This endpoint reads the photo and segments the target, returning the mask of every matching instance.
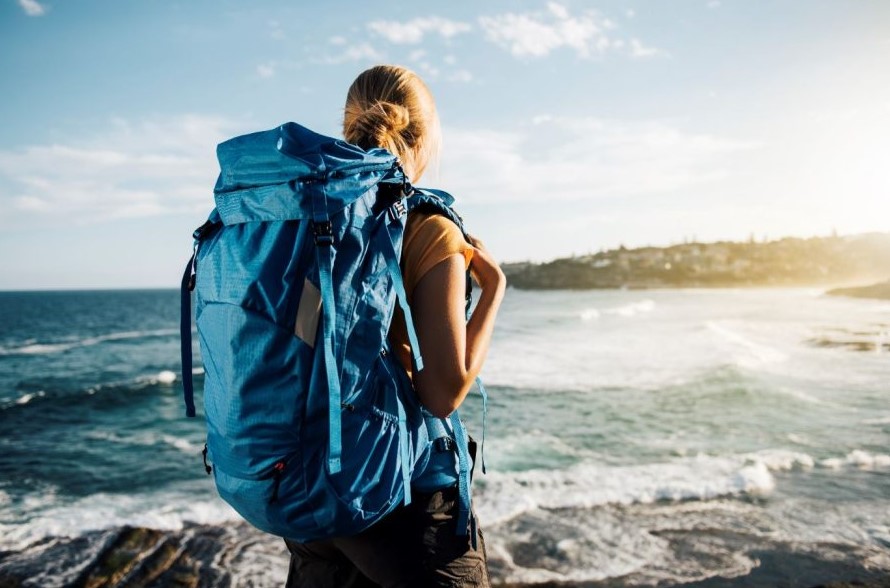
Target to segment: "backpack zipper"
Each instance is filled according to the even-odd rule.
[[[282,474],[286,468],[286,461],[278,461],[273,466],[273,487],[272,494],[269,500],[270,504],[277,502],[280,483]]]

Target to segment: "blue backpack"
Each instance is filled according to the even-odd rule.
[[[470,516],[470,458],[467,435],[456,412],[447,419],[437,419],[421,408],[403,367],[388,350],[387,335],[396,301],[404,313],[416,371],[423,366],[399,267],[406,212],[417,207],[445,215],[464,230],[446,192],[412,189],[393,155],[383,149],[368,150],[315,133],[293,122],[274,129],[237,137],[217,146],[221,172],[215,188],[215,207],[207,222],[194,233],[194,252],[182,280],[182,349],[184,392],[187,417],[195,416],[192,381],[191,290],[196,291],[195,314],[205,372],[204,403],[208,432],[204,454],[207,473],[213,473],[219,495],[250,523],[266,532],[303,542],[359,533],[403,503],[411,503],[411,483],[422,479],[427,468],[442,474],[442,459],[451,460],[460,498],[457,534],[467,534],[476,523]]]

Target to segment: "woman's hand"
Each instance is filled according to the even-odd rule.
[[[471,235],[467,235],[468,241],[473,247],[474,251],[472,260],[469,268],[472,276],[483,290],[498,290],[503,291],[506,285],[506,277],[501,269],[481,240]]]

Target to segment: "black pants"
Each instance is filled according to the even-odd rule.
[[[456,534],[457,488],[454,487],[428,494],[414,492],[410,506],[401,506],[384,519],[360,534],[331,540],[303,543],[285,540],[292,556],[286,588],[400,588],[469,587],[490,588],[485,548],[481,530],[477,534],[477,548],[473,549],[469,536]]]

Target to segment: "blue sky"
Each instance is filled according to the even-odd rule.
[[[452,191],[469,226],[503,261],[542,260],[618,246],[665,245],[693,237],[704,241],[890,230],[890,3],[879,0],[750,2],[742,0],[562,2],[494,0],[482,3],[312,2],[0,0],[0,289],[175,286],[190,250],[190,233],[210,211],[216,172],[214,145],[229,137],[294,120],[325,134],[338,135],[346,88],[362,69],[379,62],[399,63],[419,71],[437,98],[445,140],[438,173],[427,174],[422,184]]]

